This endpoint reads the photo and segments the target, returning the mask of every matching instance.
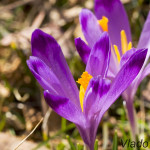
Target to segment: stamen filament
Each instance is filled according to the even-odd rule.
[[[121,58],[120,55],[118,48],[115,44],[114,46],[113,44],[114,48],[117,58],[118,62],[120,63]]]
[[[124,30],[122,30],[121,33],[121,40],[122,52],[123,54],[127,51],[128,47],[126,34]]]
[[[83,104],[85,93],[85,91],[82,85],[81,84],[79,93],[80,105],[83,113]]]
[[[132,47],[132,42],[129,42],[128,47],[127,51],[128,49],[129,51]]]

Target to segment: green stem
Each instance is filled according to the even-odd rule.
[[[67,122],[67,120],[66,119],[62,117],[61,120],[61,130],[64,131],[66,130]]]

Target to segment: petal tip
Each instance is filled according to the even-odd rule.
[[[36,36],[42,33],[43,33],[43,31],[39,29],[35,29],[32,33],[32,37]]]
[[[85,19],[87,19],[87,16],[94,16],[94,15],[90,10],[83,8],[85,9],[82,9],[79,15],[80,24],[83,20],[84,23]]]
[[[103,7],[107,10],[111,10],[113,6],[115,6],[116,3],[122,3],[119,1],[121,0],[95,0],[95,4],[94,8],[95,6],[95,11],[96,11],[100,8],[98,7]],[[121,5],[122,5],[123,4],[121,4]]]
[[[104,39],[109,39],[108,31],[107,33],[106,31],[102,33],[101,37],[106,38]]]
[[[80,39],[82,38],[78,37],[74,39],[75,45],[80,41],[82,40]]]
[[[42,93],[44,93],[45,100],[47,96],[48,97],[49,92],[50,91],[46,90]]]

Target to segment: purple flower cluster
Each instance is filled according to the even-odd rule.
[[[77,82],[81,85],[79,91],[70,71],[60,47],[54,38],[38,29],[33,32],[31,41],[32,49],[32,55],[27,62],[29,68],[37,80],[44,90],[44,97],[49,106],[57,113],[61,116],[74,123],[75,123],[86,146],[91,150],[93,150],[98,126],[103,115],[119,96],[123,93],[123,96],[127,103],[132,101],[137,88],[139,84],[142,80],[150,71],[149,69],[150,65],[145,66],[149,53],[146,48],[150,48],[150,30],[147,29],[150,24],[150,13],[144,27],[137,49],[133,48],[132,49],[130,29],[126,13],[120,0],[95,0],[95,10],[96,16],[90,11],[84,8],[80,14],[80,22],[84,36],[88,44],[79,38],[75,39],[75,45],[83,61],[86,65],[85,71]]]

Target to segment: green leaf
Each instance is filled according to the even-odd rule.
[[[76,148],[74,144],[72,142],[68,134],[66,137],[69,143],[71,150],[76,150]]]
[[[48,139],[48,137],[47,133],[43,132],[42,134],[44,142],[45,141],[49,140]]]
[[[94,146],[94,150],[98,150],[98,140],[96,139]]]
[[[66,119],[62,117],[61,120],[61,130],[64,131],[66,130],[67,126],[67,120]]]
[[[63,143],[60,143],[59,145],[58,143],[57,150],[64,150],[65,149],[65,145]]]
[[[77,146],[77,150],[83,150],[84,146],[79,144],[78,142]]]
[[[118,141],[117,136],[117,132],[116,130],[113,138],[113,150],[118,150]]]
[[[2,131],[5,126],[6,122],[6,120],[5,116],[2,116],[0,120],[0,131]]]

